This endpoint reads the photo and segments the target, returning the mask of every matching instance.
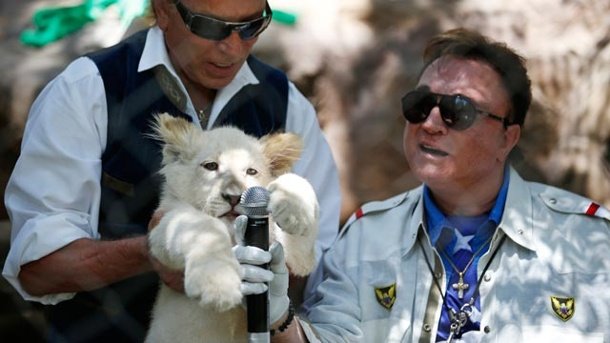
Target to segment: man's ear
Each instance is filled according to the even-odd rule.
[[[169,24],[169,1],[165,0],[151,0],[151,7],[153,12],[156,19],[156,22],[160,29],[165,32]]]
[[[504,140],[503,145],[499,152],[498,159],[502,162],[506,161],[510,153],[517,144],[520,138],[521,129],[521,125],[513,124],[515,125],[510,125],[505,129],[504,134]]]
[[[268,161],[273,176],[278,176],[288,172],[299,158],[303,148],[303,144],[301,139],[298,135],[291,133],[277,133],[264,136],[260,140],[263,146],[263,152]]]

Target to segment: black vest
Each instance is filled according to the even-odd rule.
[[[189,116],[176,107],[163,92],[152,69],[138,74],[137,69],[148,31],[140,31],[117,45],[87,55],[96,63],[104,83],[108,109],[107,145],[102,158],[102,195],[101,199],[99,229],[102,239],[114,239],[147,233],[148,221],[158,204],[161,179],[157,172],[160,168],[161,156],[160,144],[149,137],[153,114],[165,112],[191,120]],[[51,327],[51,340],[61,342],[143,342],[158,286],[158,278],[155,273],[146,273],[92,292],[81,292],[72,299],[45,308]],[[265,64],[250,56],[247,63],[259,80],[260,84],[244,86],[222,110],[213,126],[235,126],[247,133],[258,137],[285,129],[288,92],[288,80],[284,73]]]

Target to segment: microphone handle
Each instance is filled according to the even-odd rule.
[[[267,291],[261,294],[248,295],[246,298],[247,306],[247,323],[248,333],[269,333],[268,293]],[[269,220],[268,216],[249,216],[244,238],[245,245],[254,246],[265,250],[269,250]],[[267,269],[270,265],[266,264],[262,266]]]

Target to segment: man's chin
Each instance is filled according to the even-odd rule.
[[[230,67],[223,68],[219,67],[213,65],[208,69],[207,78],[204,83],[206,88],[218,90],[223,88],[230,84],[240,70],[243,63],[238,65],[236,64]]]
[[[423,183],[427,185],[431,188],[438,187],[442,187],[448,183],[451,183],[451,175],[446,172],[442,171],[437,168],[427,168],[422,170],[414,170],[413,172],[416,178]]]

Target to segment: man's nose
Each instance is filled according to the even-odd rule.
[[[448,128],[442,119],[441,112],[439,106],[436,106],[431,109],[429,114],[427,118],[421,124],[424,129],[430,132],[436,133],[437,132],[446,132]]]
[[[232,31],[230,35],[224,39],[218,42],[218,45],[222,52],[229,55],[234,56],[240,56],[244,48],[245,42],[239,35],[239,31]]]

